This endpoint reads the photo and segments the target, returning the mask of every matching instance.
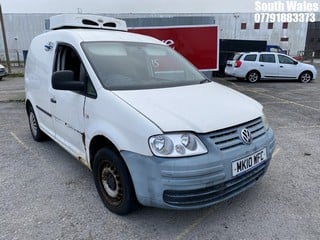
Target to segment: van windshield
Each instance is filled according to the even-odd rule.
[[[197,84],[204,82],[205,78],[194,66],[169,47],[162,45],[142,43],[122,42],[83,42],[82,47],[96,74],[105,88],[111,90],[130,90],[145,89],[160,88],[180,86]]]

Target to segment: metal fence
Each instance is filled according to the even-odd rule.
[[[24,65],[24,60],[23,51],[16,50],[14,49],[10,49],[9,52],[9,56],[10,62],[12,67],[23,67]],[[6,65],[6,56],[4,51],[0,51],[0,64]]]
[[[320,59],[320,50],[310,50],[304,51],[304,50],[302,51],[298,51],[298,55],[301,59],[302,60],[309,60],[313,61],[315,59]]]

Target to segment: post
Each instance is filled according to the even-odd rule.
[[[0,5],[0,17],[2,33],[4,46],[6,59],[8,70],[9,73],[11,73],[11,67],[10,62],[8,49],[5,30],[4,24],[2,11],[1,4]]]
[[[311,59],[311,63],[315,62],[314,61],[315,55],[315,51],[313,51],[312,54]]]

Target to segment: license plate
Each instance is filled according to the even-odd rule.
[[[249,170],[254,168],[258,165],[263,162],[267,160],[266,148],[263,149],[245,158],[232,162],[232,175],[235,176],[236,176]]]

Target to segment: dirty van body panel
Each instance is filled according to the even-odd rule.
[[[122,151],[121,154],[129,168],[133,181],[138,201],[144,205],[175,209],[192,209],[209,206],[232,197],[247,189],[257,182],[266,172],[270,162],[275,146],[275,141],[272,129],[268,129],[263,136],[256,139],[252,145],[234,147],[233,149],[226,151],[221,151],[217,145],[211,140],[211,134],[205,134],[199,135],[208,149],[208,154],[193,157],[169,158],[149,157],[126,151]],[[232,162],[246,157],[265,148],[266,149],[267,157],[264,161],[248,171],[236,176],[232,176]]]
[[[69,151],[75,157],[86,165],[88,165],[88,161],[86,159],[85,133],[84,112],[84,108],[86,96],[82,91],[65,91],[54,89],[51,83],[49,93],[51,105],[51,110],[54,122],[55,136],[55,140]],[[81,79],[80,72],[81,69],[85,77],[85,68],[82,59],[79,54],[81,52],[78,41],[75,41],[72,36],[67,35],[63,37],[56,37],[55,42],[56,47],[53,72],[67,70],[72,70],[75,82],[85,81],[85,79]]]
[[[63,34],[55,34],[55,32],[49,32],[38,36],[32,41],[27,62],[25,78],[26,86],[26,99],[30,101],[36,112],[40,128],[48,135],[67,150],[71,154],[86,165],[88,165],[85,142],[84,111],[85,95],[78,92],[56,90],[52,88],[51,80],[52,74],[56,70],[57,60],[57,47],[61,44],[67,44],[75,50],[81,59],[85,60],[82,55],[79,41],[74,35],[62,30]]]
[[[48,96],[48,92],[50,88],[51,77],[51,73],[53,68],[54,52],[54,45],[52,51],[46,51],[45,48],[50,39],[43,35],[40,35],[33,40],[29,51],[27,63],[25,73],[26,99],[30,101],[34,110],[38,120],[39,126],[46,134],[52,138],[56,135],[54,133],[53,120],[51,110],[51,104],[50,99]],[[39,61],[40,58],[43,61]]]
[[[52,104],[52,112],[54,124],[56,141],[61,143],[75,156],[80,160],[84,159],[86,158],[85,149],[85,144],[83,140],[83,135],[85,134],[84,117],[83,111],[85,99],[85,96],[79,94],[71,91],[61,91],[52,89],[51,93],[53,101]]]
[[[111,92],[101,88],[97,93],[99,97],[96,99],[87,98],[85,106],[85,121],[86,143],[90,144],[91,140],[96,136],[104,136],[112,142],[119,151],[126,151],[135,152],[142,155],[148,156],[152,156],[148,143],[148,138],[153,135],[161,134],[163,132],[148,119]],[[89,149],[90,145],[87,145],[87,149]]]

